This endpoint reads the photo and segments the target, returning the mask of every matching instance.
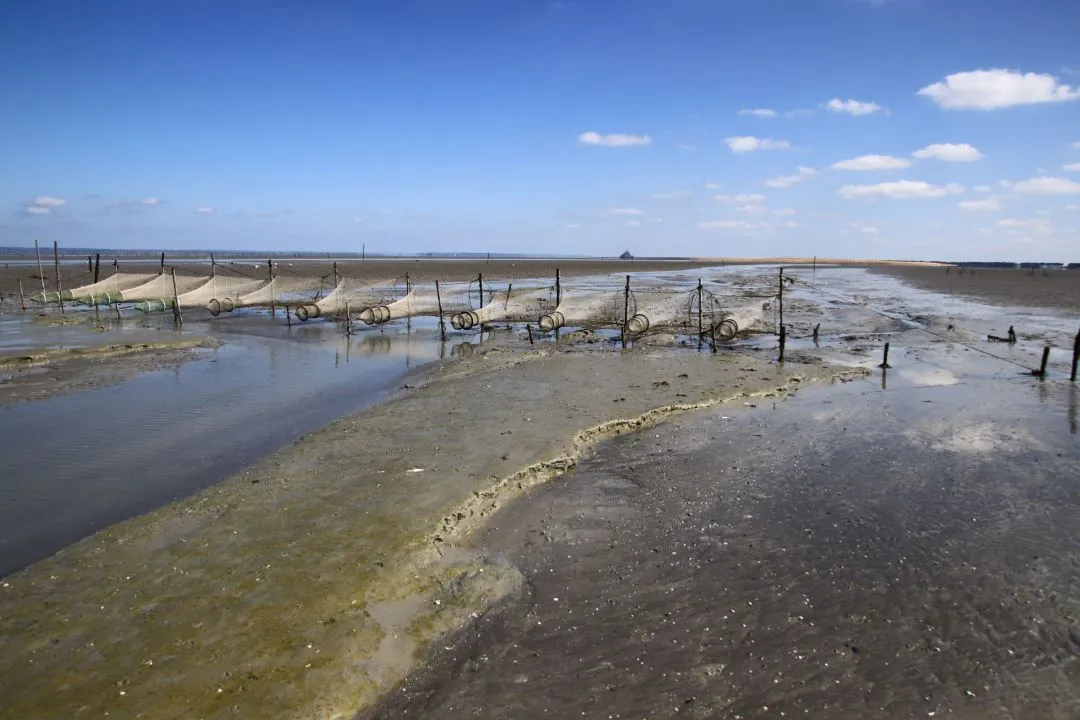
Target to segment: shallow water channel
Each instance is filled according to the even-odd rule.
[[[106,526],[187,495],[229,476],[257,459],[334,420],[384,399],[401,386],[412,368],[462,352],[462,345],[482,342],[478,334],[451,334],[443,344],[433,322],[420,319],[410,327],[393,325],[348,337],[333,323],[321,322],[289,327],[262,314],[210,322],[189,322],[186,331],[224,341],[218,349],[200,350],[198,358],[171,368],[144,372],[120,384],[0,408],[0,436],[3,440],[3,459],[0,474],[0,576],[6,575]],[[57,344],[80,346],[79,329],[56,328]],[[9,347],[20,344],[13,326],[5,334]],[[133,335],[147,330],[135,327]]]

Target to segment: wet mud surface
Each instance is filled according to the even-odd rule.
[[[716,409],[606,442],[570,473],[509,506],[473,541],[477,552],[520,568],[523,588],[495,611],[477,618],[366,718],[434,717],[526,718],[585,717],[1073,718],[1080,715],[1080,462],[1076,387],[1009,377],[959,379],[939,367],[935,373],[893,374],[885,391],[876,378],[737,409]]]
[[[1059,308],[1080,314],[1080,270],[1005,268],[949,268],[948,272],[940,267],[884,266],[875,268],[873,272],[899,278],[917,287],[938,292],[963,295],[1004,306],[1020,305]]]

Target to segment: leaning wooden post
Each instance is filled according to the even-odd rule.
[[[35,251],[37,259],[38,275],[40,280],[43,297],[46,291],[46,289],[40,253],[39,241],[35,238]]]
[[[786,328],[781,323],[779,331],[779,353],[778,362],[783,363],[784,361],[784,357],[786,341]]]
[[[178,295],[175,271],[175,268],[171,268],[172,283],[174,292],[173,299],[173,310],[174,318],[178,325],[182,326],[183,322],[182,314],[178,300]]]
[[[1076,381],[1078,370],[1078,364],[1080,364],[1080,332],[1078,332],[1074,341],[1073,355],[1072,359],[1070,379],[1072,381]]]
[[[95,253],[94,276],[94,283],[97,283],[99,281],[100,261],[100,253]]]
[[[779,271],[779,323],[782,329],[784,325],[783,312],[783,284],[784,280],[783,275],[784,270],[782,266]]]
[[[627,345],[628,318],[629,306],[630,282],[630,275],[626,275],[626,279],[624,295],[624,316],[621,331],[621,340],[622,348],[625,349]]]
[[[21,279],[19,279],[18,284],[20,303],[21,310],[25,311],[27,308],[25,302],[23,287]],[[1075,374],[1075,359],[1074,361],[1074,376]],[[1080,342],[1080,335],[1078,335],[1078,342]]]
[[[890,369],[888,368],[892,367],[888,364],[888,358],[890,346],[890,343],[887,342],[884,347],[883,361],[878,367],[884,370]]]
[[[1043,350],[1040,368],[1038,371],[1034,371],[1032,374],[1044,379],[1047,377],[1047,368],[1050,351],[1050,346],[1046,345]]]
[[[441,293],[438,280],[436,280],[435,285],[439,318],[440,335],[442,340],[445,340],[445,323],[441,299]]]
[[[555,276],[555,286],[556,304],[556,308],[561,302],[561,284],[560,269],[556,267]]]
[[[531,324],[526,323],[526,326],[528,334],[530,345],[534,345],[534,340],[533,333],[531,328]]]
[[[58,301],[62,314],[65,310],[62,294],[62,287],[60,273],[60,269],[58,249],[58,242],[54,240],[54,259],[56,279],[56,290],[58,297]]]

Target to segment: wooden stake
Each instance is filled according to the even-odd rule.
[[[286,304],[285,309],[287,321],[287,324],[290,329],[292,324],[291,319],[291,313],[290,308],[288,304]]]
[[[1074,341],[1073,355],[1071,368],[1070,381],[1076,381],[1078,372],[1078,364],[1080,364],[1080,332],[1078,332]]]
[[[436,280],[435,284],[439,317],[440,336],[442,340],[445,340],[445,323],[441,299],[441,293],[438,280]]]
[[[888,358],[890,346],[890,343],[887,342],[884,347],[883,361],[878,367],[884,370],[886,370],[891,367],[888,363]]]
[[[272,259],[268,259],[268,275],[270,284],[271,298],[271,313],[272,317],[276,317],[276,307],[273,282],[274,278]]]
[[[786,327],[781,323],[779,333],[779,353],[778,362],[783,363],[784,361],[784,357],[786,341]]]
[[[623,350],[627,347],[628,321],[629,300],[630,288],[630,275],[627,274],[624,295],[624,318],[621,329],[621,342]]]
[[[93,270],[93,262],[92,255],[88,255],[88,273],[91,273]]]
[[[20,303],[21,310],[25,311],[27,308],[25,302],[23,287],[21,279],[19,279],[18,284]],[[1075,374],[1075,360],[1074,362],[1074,376]],[[1080,335],[1078,335],[1078,339],[1080,339]]]
[[[100,253],[95,253],[94,276],[94,283],[97,283],[99,281],[100,261]]]
[[[1033,373],[1043,379],[1045,379],[1047,375],[1047,367],[1050,351],[1050,346],[1044,346],[1040,368],[1039,370]]]
[[[512,283],[509,283],[507,291],[506,298],[504,302],[504,310],[507,309],[512,289]]]
[[[61,312],[64,313],[65,309],[62,296],[62,287],[60,275],[60,269],[58,249],[58,242],[54,240],[54,259],[56,279],[56,289]]]
[[[530,345],[534,345],[534,340],[533,333],[531,328],[531,324],[527,323],[526,327],[527,329]]]
[[[44,296],[46,290],[40,254],[39,241],[35,238],[35,251],[37,259],[38,274],[41,284],[42,295]]]
[[[479,291],[480,299],[478,309],[483,307],[484,305],[483,280],[483,276],[481,272],[478,276]]]
[[[173,309],[174,313],[174,319],[181,327],[183,323],[182,313],[179,305],[176,279],[175,272],[175,268],[171,269],[172,282],[174,293],[173,299],[174,301]]]
[[[555,284],[556,304],[556,308],[561,302],[561,286],[560,269],[556,267],[555,276]]]
[[[703,339],[703,310],[702,306],[703,294],[703,288],[701,279],[699,277],[698,289],[698,308],[697,312],[698,330],[698,349],[701,350]]]
[[[782,330],[784,325],[783,314],[783,284],[784,280],[783,275],[784,270],[782,266],[779,271],[779,323]]]
[[[337,265],[336,260],[333,264],[333,284],[336,289],[339,282]]]
[[[366,244],[362,244],[362,260],[363,262],[366,258]]]
[[[160,258],[160,271],[163,275],[165,268],[165,254],[166,253],[162,252]]]

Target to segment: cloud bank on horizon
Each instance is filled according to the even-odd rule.
[[[11,2],[0,9],[0,63],[14,71],[0,75],[0,92],[13,112],[0,116],[0,245],[30,245],[36,240],[79,246],[328,250],[383,252],[477,251],[695,256],[804,255],[888,258],[1080,261],[1080,43],[1080,3],[958,0],[945,4],[913,0],[746,0],[742,2],[599,0],[446,3],[266,4],[246,0],[147,5],[117,0],[94,6],[65,0],[57,6]]]

